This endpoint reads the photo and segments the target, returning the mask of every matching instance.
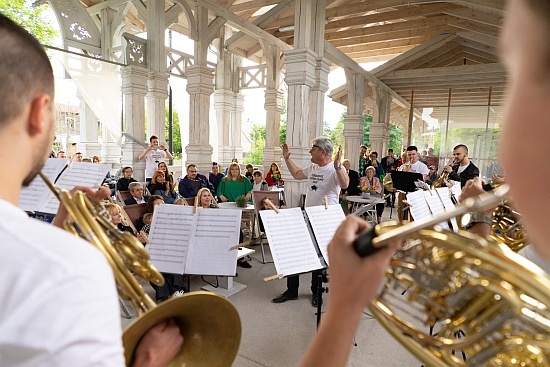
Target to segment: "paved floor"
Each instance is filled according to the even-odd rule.
[[[309,289],[311,276],[307,274],[300,277],[301,281],[299,299],[281,304],[270,303],[272,298],[282,293],[286,288],[286,279],[267,282],[262,281],[266,277],[276,274],[274,264],[261,264],[261,252],[259,246],[252,246],[257,251],[252,256],[252,269],[238,268],[238,276],[235,281],[247,285],[246,289],[229,298],[238,309],[241,319],[243,332],[238,355],[233,364],[234,367],[275,367],[298,366],[305,351],[316,331],[316,309],[311,306]],[[350,340],[351,353],[348,366],[380,367],[418,367],[422,364],[407,351],[385,331],[379,323],[365,315],[357,331],[356,338],[357,346],[353,346],[353,340]],[[205,284],[197,275],[191,278],[191,291],[197,291]],[[386,208],[382,221],[389,219],[390,209]],[[130,321],[122,318],[123,326]],[[152,289],[148,287],[147,291],[152,293]],[[396,214],[394,209],[393,217],[395,220]]]

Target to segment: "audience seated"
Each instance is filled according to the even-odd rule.
[[[150,193],[154,195],[160,195],[164,200],[165,204],[173,204],[177,199],[177,195],[174,189],[173,183],[166,180],[165,172],[161,170],[157,170],[153,175],[152,179],[148,187]]]
[[[257,170],[255,170],[252,175],[253,179],[252,181],[253,187],[253,191],[268,191],[269,187],[266,181],[263,180],[263,175],[261,171]]]
[[[204,188],[208,188],[214,194],[214,188],[212,185],[204,175],[198,174],[198,169],[195,164],[191,164],[187,166],[187,174],[181,181],[180,179],[178,190],[181,196],[185,198],[195,197],[200,189]]]
[[[122,169],[123,178],[122,176],[117,182],[116,189],[119,191],[129,191],[129,185],[133,182],[138,182],[131,176],[133,175],[133,171],[132,167],[127,166]]]
[[[132,197],[126,200],[125,199],[125,204],[128,205],[143,203],[147,202],[149,198],[149,196],[145,196],[143,195],[144,191],[142,184],[138,182],[133,182],[129,184],[129,190]]]
[[[162,162],[158,163],[158,170],[160,170],[164,172],[166,181],[170,182],[173,186],[174,182],[174,181],[172,173],[169,171],[168,166],[165,162]]]
[[[237,197],[241,196],[245,196],[247,200],[250,200],[252,195],[252,186],[251,182],[242,175],[241,176],[240,167],[238,163],[231,163],[227,176],[222,179],[218,188],[217,194],[221,201],[224,202],[230,201],[232,202],[236,201]]]
[[[266,181],[270,187],[273,186],[283,186],[284,182],[281,178],[281,172],[278,164],[274,162],[273,162],[270,167],[269,171],[266,175]]]

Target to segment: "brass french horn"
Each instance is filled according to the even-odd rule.
[[[40,173],[41,177],[66,208],[73,221],[64,223],[65,229],[85,239],[102,251],[112,268],[120,297],[130,300],[139,316],[125,329],[122,338],[127,366],[131,364],[135,349],[141,338],[152,326],[165,319],[173,318],[179,326],[184,339],[183,347],[169,365],[172,366],[230,367],[237,354],[241,336],[241,325],[238,313],[234,306],[225,298],[210,292],[192,292],[177,298],[172,298],[157,305],[144,291],[134,275],[162,286],[164,280],[162,276],[149,260],[149,256],[137,239],[127,232],[122,233],[111,224],[109,215],[100,203],[92,203],[80,190],[73,195],[67,191],[54,187],[45,175]]]
[[[448,187],[449,179],[448,181],[449,172],[443,171],[441,175],[433,182],[432,187],[433,188]],[[453,168],[457,166],[458,164],[459,163],[454,160],[450,163]]]
[[[433,225],[469,211],[482,211],[496,206],[507,192],[507,186],[495,190],[495,195],[487,193],[476,199],[472,198],[465,200],[464,205],[444,215],[403,225],[393,223],[380,225],[360,235],[354,245],[360,255],[365,256],[395,239],[406,239],[405,243],[392,258],[384,287],[369,307],[376,319],[402,344],[427,366],[446,367],[484,366],[527,367],[550,366],[550,277],[542,270],[504,245],[461,231],[457,233],[446,231]]]

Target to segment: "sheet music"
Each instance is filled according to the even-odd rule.
[[[91,164],[87,162],[73,162],[61,175],[55,184],[57,187],[68,190],[72,190],[76,186],[92,187],[95,185],[100,185],[104,180],[109,170],[109,164]],[[50,195],[42,211],[46,213],[56,214],[60,203],[54,195]]]
[[[410,209],[410,212],[414,220],[419,220],[431,216],[431,212],[427,202],[424,195],[423,190],[418,191],[407,193],[407,199],[405,199],[413,205]]]
[[[180,274],[185,274],[185,264],[189,249],[190,240],[193,234],[195,226],[198,216],[193,213],[193,207],[176,205],[164,204],[156,207],[154,213],[149,236],[150,243],[148,247],[148,251],[152,262],[161,272]]]
[[[428,190],[423,192],[424,196],[431,211],[434,216],[437,216],[445,213],[445,209],[443,203],[438,194],[435,190]],[[442,221],[438,225],[447,230],[450,230],[450,228],[447,221]]]
[[[323,267],[311,238],[302,213],[301,208],[293,208],[289,209],[280,209],[278,214],[273,210],[262,210],[260,213],[271,249],[277,273],[286,276],[315,270]]]
[[[44,205],[49,199],[49,197],[53,195],[48,187],[41,177],[37,175],[33,180],[28,187],[23,187],[20,192],[19,201],[19,208],[26,211],[42,211]],[[46,160],[44,165],[40,171],[53,183],[62,170],[67,164],[67,159],[61,158],[51,158]]]
[[[312,227],[319,248],[328,266],[329,265],[327,246],[332,239],[338,227],[345,219],[345,215],[340,204],[334,204],[328,206],[328,210],[323,206],[306,207],[305,209]]]
[[[458,181],[451,180],[451,181],[453,184],[452,188],[451,186],[451,191],[452,191],[457,201],[458,201],[459,198],[461,194],[461,183],[462,182]]]
[[[436,188],[436,191],[440,198],[443,204],[446,211],[450,211],[455,209],[455,205],[451,199],[450,192],[449,188],[445,187],[439,187],[441,188]],[[456,219],[457,218],[451,218],[451,224],[453,228],[453,229],[456,233],[458,230],[458,225]]]
[[[238,250],[231,251],[228,249],[239,243],[239,239],[242,211],[238,209],[223,210],[198,208],[197,214],[198,218],[194,235],[191,239],[190,246],[186,261],[185,274],[216,275],[234,276],[236,273],[236,269]]]

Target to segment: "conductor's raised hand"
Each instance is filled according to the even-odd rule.
[[[288,159],[289,158],[291,154],[289,150],[289,148],[286,142],[284,142],[282,148],[282,154],[284,159]]]
[[[338,229],[328,246],[328,250],[330,266],[329,271],[330,279],[329,306],[351,310],[362,310],[375,296],[387,270],[392,255],[399,246],[402,241],[395,241],[389,246],[368,257],[361,257],[354,251],[353,244],[357,235],[368,228],[369,224],[360,218],[353,216],[348,216]]]
[[[339,145],[338,150],[334,158],[334,166],[337,167],[341,166],[341,162],[342,146],[340,146]]]

